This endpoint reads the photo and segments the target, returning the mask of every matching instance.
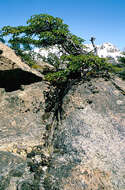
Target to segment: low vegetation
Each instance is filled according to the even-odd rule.
[[[120,57],[119,60],[119,64],[117,66],[120,70],[118,73],[119,77],[120,77],[125,80],[125,57],[124,57]],[[123,55],[125,56],[125,52],[123,52]]]

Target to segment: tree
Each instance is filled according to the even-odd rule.
[[[119,58],[119,62],[125,66],[125,51],[121,53],[124,55]]]
[[[27,52],[29,52],[36,47],[50,47],[56,45],[65,53],[59,58],[55,56],[51,55],[48,57],[48,61],[55,66],[56,70],[55,72],[47,74],[45,77],[50,82],[58,84],[67,82],[74,78],[79,78],[84,77],[101,75],[104,76],[110,68],[105,59],[100,58],[89,53],[88,56],[83,49],[83,44],[84,40],[71,33],[69,29],[68,25],[64,24],[63,20],[57,17],[54,17],[50,15],[45,14],[33,15],[27,22],[27,25],[23,26],[12,27],[10,26],[6,26],[2,28],[1,33],[2,38],[7,36],[8,42],[13,49],[23,58],[26,63],[34,64],[34,59],[33,61],[30,53],[23,53],[27,50],[31,50]],[[61,63],[62,67],[58,67]],[[93,38],[92,43],[94,43]]]
[[[54,17],[50,15],[46,14],[41,14],[32,16],[31,17],[27,22],[27,26],[18,26],[16,27],[6,26],[2,28],[2,37],[6,36],[10,37],[8,42],[12,48],[16,50],[16,51],[21,50],[30,50],[35,47],[45,47],[52,46],[56,44],[61,46],[63,50],[69,54],[78,55],[84,53],[83,48],[82,42],[84,41],[83,39],[76,36],[72,34],[69,30],[69,29],[68,25],[64,24],[63,20],[57,17]]]
[[[95,37],[91,37],[90,42],[91,40],[92,46],[93,46],[95,55],[97,55],[97,48],[94,42],[96,39]]]

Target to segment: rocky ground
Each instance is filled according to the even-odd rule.
[[[114,78],[107,80],[100,78],[95,78],[88,81],[75,81],[71,84],[61,91],[51,86],[41,78],[41,80],[32,80],[25,84],[21,78],[15,77],[12,82],[17,80],[21,85],[17,88],[8,88],[7,81],[0,86],[0,172],[0,190],[125,190],[125,82],[118,78]],[[11,81],[11,77],[8,72],[9,78]]]
[[[59,152],[54,154],[52,160],[52,167],[49,171],[53,177],[56,182],[52,182],[54,185],[60,181],[62,181],[60,189],[71,190],[69,189],[90,190],[96,190],[100,189],[113,190],[125,190],[125,180],[124,176],[125,172],[125,132],[125,97],[123,91],[118,89],[111,81],[104,81],[104,79],[94,79],[91,81],[74,85],[65,97],[63,101],[63,110],[65,110],[64,118],[60,124],[54,141],[54,146]]]
[[[44,93],[49,91],[48,83],[40,82],[25,86],[23,90],[19,90],[11,92],[6,92],[1,88],[0,106],[1,104],[0,119],[0,164],[1,171],[0,178],[1,182],[0,189],[14,190],[19,189],[46,189],[59,190],[63,189],[67,190],[74,189],[83,189],[87,190],[91,189],[96,190],[100,189],[113,190],[125,190],[125,139],[125,102],[124,89],[122,88],[123,82],[121,82],[121,86],[117,86],[116,83],[120,83],[119,79],[111,81],[106,81],[103,79],[93,79],[92,81],[86,82],[75,83],[63,99],[62,107],[63,111],[61,120],[57,122],[55,117],[53,117],[53,112],[46,112],[45,109],[45,99]]]

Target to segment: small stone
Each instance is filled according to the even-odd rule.
[[[11,152],[16,153],[17,153],[17,148],[14,148],[16,149],[12,149],[14,150]]]
[[[42,170],[45,172],[46,171],[48,167],[47,166],[43,166],[45,167],[42,167]]]
[[[39,155],[35,155],[35,156],[34,160],[38,163],[42,162],[41,161],[41,156]]]
[[[117,100],[117,104],[120,105],[124,102],[120,100]]]
[[[30,153],[32,150],[32,148],[30,147],[27,148],[27,153]]]
[[[12,127],[13,126],[16,126],[16,121],[15,120],[11,122]]]

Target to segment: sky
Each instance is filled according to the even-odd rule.
[[[68,24],[71,32],[76,35],[86,40],[85,43],[90,43],[89,39],[93,36],[96,37],[96,44],[101,44],[105,42],[109,42],[113,44],[122,50],[125,48],[125,0],[0,0],[0,29],[4,26],[8,25],[12,26],[25,25],[27,20],[34,14],[49,14],[55,17],[59,17],[63,19],[65,24]]]

